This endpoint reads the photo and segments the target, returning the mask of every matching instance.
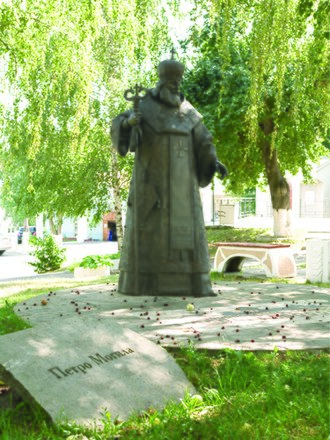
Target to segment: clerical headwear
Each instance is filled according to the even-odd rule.
[[[183,75],[184,69],[184,65],[178,61],[173,59],[169,59],[171,60],[165,60],[159,63],[158,68],[158,75],[160,79],[174,79],[181,80]]]

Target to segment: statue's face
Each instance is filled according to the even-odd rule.
[[[165,87],[171,91],[171,93],[177,94],[179,93],[179,89],[181,82],[181,80],[177,79],[169,79],[165,81],[164,87]]]
[[[181,79],[172,79],[168,78],[166,79],[161,79],[158,83],[154,91],[154,96],[157,96],[162,102],[168,106],[173,107],[180,107],[181,103],[181,96],[179,91],[179,87],[181,83]]]

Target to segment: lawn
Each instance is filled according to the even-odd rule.
[[[12,409],[2,410],[0,414],[0,435],[2,440],[70,439],[77,440],[135,439],[140,438],[154,440],[211,439],[328,439],[329,407],[329,355],[324,353],[315,354],[303,352],[246,353],[228,350],[214,354],[198,351],[191,347],[187,349],[178,349],[173,355],[199,393],[191,397],[187,397],[179,403],[169,403],[161,413],[151,409],[124,422],[111,419],[111,415],[105,411],[102,418],[103,428],[99,429],[94,428],[88,429],[73,425],[57,427],[50,424],[42,412],[33,410],[27,403],[20,402]]]
[[[271,235],[271,230],[264,228],[236,228],[228,226],[216,226],[214,227],[206,227],[206,231],[208,243],[211,244],[218,241],[239,242],[268,242],[270,243],[278,241]]]

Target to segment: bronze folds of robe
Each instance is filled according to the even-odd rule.
[[[144,100],[140,102],[142,136],[134,166],[129,195],[123,246],[121,250],[120,272],[118,292],[130,295],[179,295],[208,296],[213,294],[209,273],[209,258],[199,188],[209,184],[215,172],[216,155],[211,135],[201,121],[201,116],[185,99],[179,108],[170,108],[154,98],[150,92]],[[130,115],[129,110],[114,119],[111,132],[113,145],[123,156],[129,151],[130,129],[122,129],[122,121]]]

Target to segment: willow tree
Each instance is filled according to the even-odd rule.
[[[227,188],[236,194],[241,194],[246,189],[263,182],[269,185],[274,216],[274,235],[279,236],[291,235],[290,189],[286,176],[287,171],[295,175],[300,170],[306,178],[310,177],[311,165],[328,152],[324,146],[329,122],[329,101],[328,24],[329,4],[322,0],[252,0],[247,2],[242,0],[210,1],[213,6],[210,13],[206,15],[202,32],[198,32],[194,28],[193,40],[201,55],[185,86],[190,99],[198,101],[210,127],[214,134],[220,157],[230,170],[230,177],[227,182]]]
[[[81,0],[39,2],[38,0],[14,1],[1,4],[0,56],[7,68],[3,82],[13,100],[3,111],[3,142],[1,150],[2,202],[15,217],[31,217],[43,212],[55,225],[55,218],[60,226],[63,216],[77,217],[91,211],[99,215],[108,209],[111,187],[119,194],[118,188],[122,188],[122,181],[117,180],[121,174],[116,161],[111,164],[111,154],[109,134],[111,119],[128,104],[123,99],[124,90],[136,82],[148,82],[155,59],[168,41],[165,11],[158,1],[143,2],[132,0],[125,1]],[[130,168],[123,164],[122,169]]]
[[[31,0],[23,3],[18,1],[2,4],[1,48],[7,68],[5,80],[12,100],[4,113],[4,131],[2,151],[2,203],[17,218],[21,216],[29,217],[44,213],[54,227],[53,233],[60,233],[63,216],[77,217],[92,209],[97,210],[102,205],[109,186],[106,182],[109,175],[109,160],[104,148],[96,151],[96,142],[105,141],[102,137],[103,129],[98,122],[98,110],[91,98],[97,72],[93,63],[93,40],[97,32],[97,8],[87,1],[69,3],[52,1],[44,3]]]

